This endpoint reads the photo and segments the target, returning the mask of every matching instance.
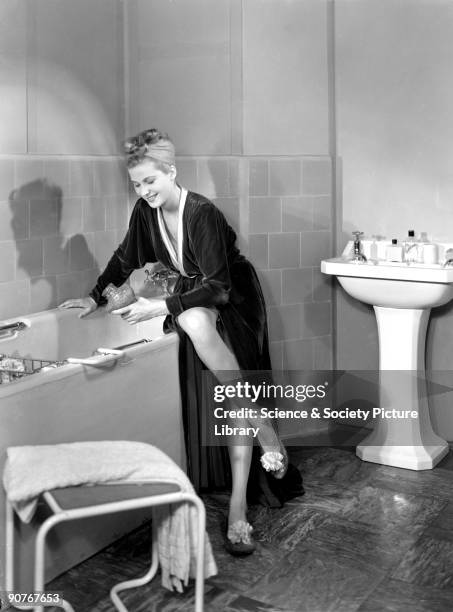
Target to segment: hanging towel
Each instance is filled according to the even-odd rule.
[[[93,485],[118,481],[143,483],[166,482],[177,484],[183,492],[195,494],[193,487],[186,475],[172,459],[155,446],[139,442],[125,441],[95,441],[48,445],[11,447],[7,449],[7,459],[3,476],[3,484],[9,500],[23,522],[30,522],[34,514],[40,493],[54,489],[82,485]],[[169,590],[176,588],[180,593],[188,583],[189,577],[195,577],[197,518],[196,508],[188,502],[157,508],[158,551],[162,574],[162,585]],[[215,575],[217,570],[208,535],[205,534],[205,578]]]

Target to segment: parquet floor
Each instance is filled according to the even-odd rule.
[[[290,448],[291,461],[302,471],[307,494],[290,502],[282,509],[250,508],[249,519],[254,526],[258,549],[254,555],[241,559],[231,557],[223,549],[222,525],[228,498],[223,495],[206,496],[208,529],[219,570],[218,575],[206,581],[205,596],[206,612],[448,612],[453,611],[453,452],[433,470],[417,472],[362,462],[349,448]],[[149,555],[149,529],[144,526],[52,582],[48,589],[62,591],[78,612],[109,612],[115,610],[107,594],[111,585],[123,579],[140,575],[147,570]],[[189,587],[183,595],[162,589],[158,575],[152,584],[123,594],[123,599],[131,612],[186,612],[193,609],[193,586]]]

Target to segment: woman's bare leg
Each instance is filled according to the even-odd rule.
[[[246,495],[248,478],[249,474],[253,447],[249,437],[249,444],[243,445],[230,444],[228,448],[232,475],[232,488],[229,511],[228,522],[230,526],[239,520],[246,521],[247,505]]]
[[[241,371],[238,362],[234,354],[220,336],[216,328],[217,311],[202,307],[196,307],[183,312],[178,318],[178,322],[190,338],[199,357],[208,368],[215,373],[219,381],[226,384],[232,380],[227,371]],[[260,427],[257,437],[261,447],[265,451],[279,451],[281,447],[279,439],[270,419],[255,418],[249,425],[255,427]]]

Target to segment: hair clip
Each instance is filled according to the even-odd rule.
[[[147,145],[143,141],[141,134],[131,138],[125,141],[123,145],[124,150],[125,154],[129,156],[139,154],[144,155],[147,150]]]

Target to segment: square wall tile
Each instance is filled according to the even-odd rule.
[[[239,199],[236,197],[225,197],[221,198],[215,198],[213,201],[215,205],[219,208],[224,215],[227,221],[235,231],[237,233],[239,233],[240,227],[240,222]]]
[[[105,206],[106,218],[106,230],[112,230],[117,229],[126,230],[128,226],[128,210],[127,195],[111,195],[103,198]]]
[[[248,244],[249,250],[249,259],[257,269],[268,269],[268,234],[253,234],[249,236]]]
[[[0,242],[0,282],[15,281],[16,255],[15,243],[12,241],[8,241],[6,242]]]
[[[2,320],[30,313],[30,282],[27,280],[15,281],[17,282],[0,283],[0,320]]]
[[[331,162],[330,158],[316,160],[304,159],[303,163],[302,178],[303,194],[322,195],[331,194],[332,188],[331,182],[332,178],[331,173]]]
[[[314,361],[313,366],[315,370],[331,370],[333,367],[333,348],[332,335],[318,337],[313,339],[314,355]]]
[[[262,289],[266,304],[268,306],[281,304],[281,293],[282,289],[281,274],[281,270],[262,270],[258,271],[258,275]]]
[[[300,268],[296,269],[292,269],[282,270],[282,300],[283,304],[288,304],[312,301],[313,297],[313,287],[312,268]]]
[[[331,233],[326,231],[320,231],[316,232],[303,232],[300,234],[301,244],[301,266],[309,266],[320,267],[321,260],[332,256],[332,240]]]
[[[331,196],[318,196],[313,198],[313,230],[327,230],[331,229],[332,225],[332,216],[333,216]]]
[[[285,305],[281,306],[271,306],[268,310],[269,335],[271,341],[287,340],[300,338],[300,305]]]
[[[301,164],[300,160],[288,159],[283,159],[279,160],[269,160],[269,194],[275,196],[289,196],[301,194]]]
[[[54,199],[48,199],[40,200],[36,199],[30,201],[30,237],[32,238],[56,235],[59,230],[59,224],[61,211],[60,206],[61,202]]]
[[[20,240],[16,242],[16,280],[26,279],[41,276],[43,275],[43,239],[36,239]]]
[[[320,271],[320,268],[315,267],[311,270],[313,270],[313,301],[328,301],[332,299],[332,295],[333,285],[334,281],[332,275],[328,275],[324,274]]]
[[[267,196],[269,193],[268,182],[269,184],[269,177],[268,160],[255,160],[251,159],[249,162],[249,195],[254,196]]]
[[[303,339],[301,340],[291,340],[283,342],[283,369],[294,370],[311,370],[313,367],[313,339]]]
[[[60,231],[62,235],[71,235],[82,231],[83,222],[82,218],[83,200],[82,196],[75,196],[73,197],[65,197],[63,201],[63,205],[61,214]]]
[[[2,159],[0,162],[0,201],[7,201],[10,197],[15,185],[14,178],[14,161],[9,159]]]
[[[43,277],[38,277],[32,280],[30,286],[30,304],[31,312],[38,312],[57,307],[57,301],[56,276],[41,276]]]
[[[198,161],[198,182],[200,193],[209,198],[213,198],[227,196],[231,194],[230,184],[229,159],[202,159]]]
[[[300,338],[311,338],[319,336],[325,336],[331,334],[332,329],[331,312],[331,302],[314,302],[312,303],[304,303],[299,305],[301,318],[300,321]]]
[[[197,161],[194,159],[180,159],[176,158],[177,176],[177,182],[182,186],[189,190],[197,192],[198,190],[197,165]]]
[[[59,198],[61,197],[61,190],[55,186],[48,183],[44,179],[40,178],[23,184],[20,186],[15,188],[11,194],[10,199],[31,201],[36,200]]]
[[[288,231],[290,232],[312,230],[313,228],[313,198],[309,196],[295,196],[293,197],[286,197],[282,198],[282,228],[284,232]]]
[[[277,232],[281,231],[281,202],[279,198],[257,197],[251,197],[249,203],[249,233],[258,233]]]
[[[93,161],[94,191],[95,195],[112,195],[125,194],[127,191],[127,171],[125,167],[123,159],[119,158],[113,159]]]
[[[110,231],[95,232],[94,235],[95,251],[94,255],[99,268],[104,269],[106,265],[112,256],[114,251],[118,245],[116,239],[116,232],[112,230]]]
[[[57,299],[57,304],[60,304],[68,299],[85,297],[89,293],[82,293],[82,272],[70,272],[72,273],[60,274],[56,277]]]
[[[85,232],[104,231],[106,227],[106,205],[104,197],[96,197],[84,198],[83,201],[82,208],[83,230]]]
[[[34,195],[28,195],[28,199],[34,197],[38,198],[42,196],[42,190],[45,176],[44,165],[44,161],[39,159],[17,159],[15,162],[15,185],[16,189],[28,189],[29,191],[33,191]]]
[[[13,199],[9,202],[0,202],[0,240],[18,240],[28,238],[29,234],[29,204],[28,200]]]
[[[294,268],[299,266],[300,262],[300,234],[296,233],[283,233],[277,234],[271,233],[269,236],[269,268]]]
[[[94,194],[94,174],[93,161],[89,160],[70,160],[70,184],[69,195],[74,196],[89,196]]]
[[[44,162],[44,176],[46,181],[59,187],[62,191],[63,196],[69,195],[70,185],[70,167],[71,163],[69,160],[59,159],[46,159]]]
[[[68,244],[70,255],[70,271],[81,271],[90,269],[95,267],[94,252],[94,235],[89,235],[77,234],[71,238]]]
[[[65,240],[63,236],[57,236],[47,237],[43,239],[43,271],[45,276],[67,273],[70,267],[70,259],[69,246],[65,244]]]
[[[271,365],[273,370],[279,370],[283,369],[283,342],[279,341],[273,341],[269,343],[269,349],[271,361]]]
[[[81,272],[81,292],[82,296],[87,296],[95,286],[98,278],[101,272],[99,267],[96,266],[88,270]]]
[[[229,159],[229,194],[232,196],[239,196],[241,192],[240,178],[239,167],[239,160],[235,159]]]

